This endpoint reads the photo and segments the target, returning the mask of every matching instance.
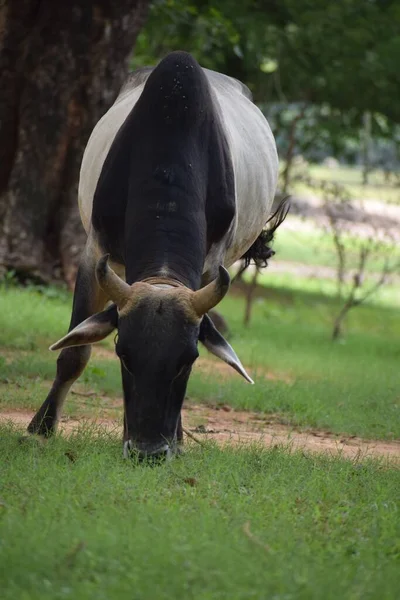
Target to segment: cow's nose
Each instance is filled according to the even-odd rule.
[[[167,444],[165,447],[154,452],[149,453],[145,451],[139,451],[138,458],[139,462],[147,462],[151,464],[156,464],[161,462],[170,460],[173,456],[173,452]]]
[[[151,463],[156,463],[165,460],[169,460],[173,457],[173,452],[167,443],[159,444],[155,445],[151,444],[133,444],[131,440],[129,440],[124,442],[124,447],[123,452],[124,458],[128,458],[131,456],[136,456],[140,463],[141,462],[147,461]]]

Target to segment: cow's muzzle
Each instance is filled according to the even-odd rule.
[[[130,439],[124,442],[123,449],[123,454],[124,458],[137,457],[138,461],[141,462],[148,460],[150,462],[155,462],[167,460],[171,460],[176,453],[176,444],[171,445],[165,442],[158,444],[133,443]]]

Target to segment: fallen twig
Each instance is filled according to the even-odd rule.
[[[93,392],[80,392],[72,389],[71,394],[76,395],[82,396],[85,397],[90,397],[98,395],[97,392],[91,391]]]
[[[65,556],[64,560],[64,564],[67,568],[71,568],[74,564],[79,553],[80,553],[84,550],[86,546],[85,542],[81,541]]]
[[[203,447],[205,447],[205,444],[195,436],[189,431],[187,429],[183,428],[182,427],[182,431],[190,438]]]
[[[247,538],[254,543],[265,550],[265,551],[270,552],[271,548],[266,544],[265,544],[260,540],[251,532],[250,527],[250,523],[248,520],[243,526],[243,531]]]

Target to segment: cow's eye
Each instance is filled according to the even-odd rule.
[[[133,374],[131,370],[128,365],[128,360],[127,356],[122,354],[119,357],[123,366],[127,372],[129,372],[133,377]]]
[[[127,355],[121,349],[116,346],[116,353],[120,360],[122,364],[126,371],[127,371],[131,374],[132,374],[131,370],[129,367],[129,360]]]
[[[178,374],[178,375],[182,375],[188,371],[191,367],[192,366],[191,362],[180,367]]]
[[[193,351],[187,352],[186,352],[184,356],[181,357],[179,368],[179,374],[183,373],[189,369],[190,369],[193,364],[198,357],[199,355],[197,348],[196,347]]]

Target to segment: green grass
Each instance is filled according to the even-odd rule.
[[[284,224],[279,230],[273,245],[277,257],[273,260],[294,262],[303,265],[330,267],[336,272],[338,260],[332,236],[317,227],[311,230],[305,230],[300,227],[296,231],[286,228]],[[396,256],[392,245],[386,244],[386,246],[382,244],[378,250],[371,253],[366,262],[366,273],[376,273],[380,274],[387,258],[391,258],[391,264],[395,264]],[[358,268],[360,261],[360,239],[352,235],[343,235],[342,240],[345,248],[346,266],[347,271]],[[396,269],[398,274],[400,269]]]
[[[353,463],[339,459],[291,454],[279,449],[265,450],[258,447],[220,450],[213,446],[190,448],[182,458],[154,468],[121,459],[121,441],[86,430],[69,439],[58,437],[41,446],[32,442],[20,445],[16,431],[2,426],[0,433],[0,585],[2,600],[113,599],[145,600],[179,598],[202,600],[220,599],[333,600],[340,598],[356,600],[396,600],[399,590],[400,529],[398,497],[400,472],[366,459]]]
[[[400,534],[399,507],[400,471],[388,462],[359,457],[354,461],[290,451],[290,447],[267,449],[256,446],[219,449],[212,444],[188,446],[184,455],[160,467],[123,460],[120,436],[85,426],[68,438],[59,436],[40,444],[33,437],[21,443],[19,431],[8,424],[0,427],[0,596],[2,600],[92,600],[214,599],[335,600],[396,600],[399,593]],[[395,296],[360,308],[350,316],[345,343],[333,344],[329,341],[330,320],[337,307],[334,297],[314,283],[265,274],[262,280],[270,285],[256,301],[250,329],[242,326],[243,299],[232,293],[220,306],[232,330],[231,342],[256,379],[256,386],[249,386],[237,375],[222,382],[217,370],[208,377],[195,372],[188,391],[189,401],[230,404],[277,415],[281,421],[304,427],[317,427],[374,438],[400,437],[400,389],[398,376],[400,324]],[[46,348],[64,333],[69,323],[71,296],[51,288],[43,295],[34,290],[0,287],[0,409],[36,408],[41,404],[54,374],[56,354]],[[93,359],[81,379],[81,389],[97,392],[93,398],[70,395],[64,412],[77,416],[94,416],[122,396],[118,361],[100,357]],[[112,336],[100,345],[112,350]]]
[[[273,295],[280,294],[279,290],[282,290],[283,298],[287,297],[287,291],[293,300],[296,296],[303,298],[310,295],[310,299],[327,305],[327,321],[331,320],[332,315],[340,308],[338,302],[331,299],[337,296],[337,285],[335,279],[323,277],[317,275],[303,274],[301,271],[295,274],[288,272],[287,274],[283,268],[281,272],[276,272],[272,275],[271,271],[266,270],[259,275],[258,282],[260,285],[269,289]],[[398,282],[392,282],[384,285],[368,299],[368,303],[364,304],[363,308],[371,307],[374,309],[387,308],[392,310],[399,306],[400,294],[400,286]],[[370,283],[374,283],[375,280],[368,280],[368,285],[365,289],[369,289]],[[245,275],[245,279],[250,280],[250,275]]]
[[[193,395],[205,399],[210,397],[237,407],[279,414],[282,421],[301,426],[312,426],[369,437],[388,438],[400,438],[400,389],[398,375],[400,325],[398,319],[398,310],[369,306],[361,307],[349,317],[349,332],[343,344],[332,344],[329,335],[329,318],[335,304],[316,294],[294,292],[270,289],[270,294],[256,302],[251,328],[247,329],[240,324],[244,308],[242,300],[229,298],[224,304],[222,310],[232,327],[234,334],[232,343],[245,365],[251,365],[257,384],[253,387],[241,385],[237,380],[221,383],[201,380],[199,375],[195,375],[192,385]],[[262,377],[265,371],[275,376],[276,380],[271,381]]]
[[[297,231],[287,230],[283,224],[279,231],[273,246],[276,253],[276,259],[280,261],[289,261],[308,265],[336,267],[336,258],[334,246],[331,238],[316,228],[314,231],[303,231],[301,228]]]
[[[345,185],[352,185],[363,186],[363,171],[361,167],[340,165],[336,168],[331,168],[321,165],[311,164],[310,168],[312,175],[320,179],[325,179],[334,180]],[[376,169],[377,170],[372,170],[368,176],[368,186],[379,188],[391,187],[385,180],[384,174],[382,170]]]
[[[122,442],[113,434],[85,426],[69,437],[57,436],[43,444],[31,438],[21,443],[20,432],[10,425],[0,425],[0,596],[2,600],[87,600],[239,599],[298,600],[396,600],[399,596],[400,538],[399,502],[400,472],[393,464],[360,456],[355,460],[291,452],[290,446],[268,449],[254,445],[220,449],[212,444],[188,446],[183,457],[155,467],[122,459]],[[346,338],[339,344],[330,343],[331,319],[338,309],[332,281],[268,274],[260,277],[265,289],[260,291],[249,329],[241,324],[245,301],[232,292],[220,307],[232,330],[231,342],[257,383],[249,387],[238,375],[222,381],[216,360],[214,374],[193,373],[186,402],[221,403],[274,415],[280,421],[302,428],[316,427],[371,438],[391,439],[400,437],[400,405],[399,364],[400,352],[399,287],[386,287],[373,301],[350,314]],[[38,409],[46,394],[55,371],[56,354],[46,348],[67,331],[72,296],[55,288],[36,290],[0,286],[0,409]],[[122,396],[118,361],[99,356],[92,360],[78,384],[81,390],[95,392],[93,397],[70,395],[64,411],[71,416],[95,416],[105,410],[121,414],[116,399]],[[281,258],[331,266],[331,250],[326,241],[288,234],[279,237]],[[100,345],[112,350],[112,336]]]
[[[392,182],[386,183],[382,170],[375,170],[370,173],[367,186],[362,184],[362,169],[357,167],[351,167],[341,166],[337,168],[328,168],[321,165],[310,165],[306,170],[306,174],[317,180],[333,181],[346,187],[355,198],[361,198],[367,201],[371,199],[387,203],[396,204],[400,203],[400,187]],[[303,194],[316,194],[303,183],[298,183],[293,185],[293,190]]]
[[[338,308],[333,298],[312,289],[301,290],[288,287],[269,287],[264,297],[256,299],[251,326],[247,329],[241,324],[245,302],[231,294],[220,306],[231,327],[233,346],[256,381],[256,386],[247,385],[235,372],[230,379],[221,380],[216,364],[215,374],[205,375],[198,371],[193,374],[188,390],[189,401],[229,404],[238,409],[256,410],[265,413],[274,413],[281,422],[304,428],[313,427],[370,438],[392,439],[400,437],[400,389],[398,373],[400,354],[400,325],[397,306],[381,305],[365,305],[350,314],[347,335],[343,343],[334,344],[329,340],[332,317]],[[0,299],[0,345],[3,349],[0,359],[0,404],[4,407],[37,409],[43,401],[54,373],[56,355],[47,351],[48,345],[64,334],[69,320],[70,298],[62,295],[47,299],[34,291],[3,288]],[[91,361],[81,380],[86,389],[95,390],[101,398],[83,398],[70,395],[65,409],[68,414],[94,414],[109,403],[108,397],[122,397],[119,363],[102,357]],[[103,345],[113,347],[112,336]]]

